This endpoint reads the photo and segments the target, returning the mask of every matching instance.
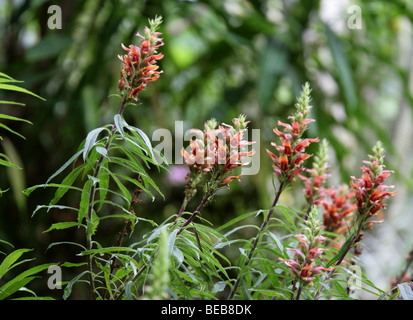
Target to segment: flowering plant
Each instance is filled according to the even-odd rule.
[[[245,213],[216,227],[200,214],[207,205],[212,206],[220,190],[229,189],[236,183],[243,184],[242,174],[249,158],[255,154],[254,146],[262,141],[250,141],[247,134],[249,122],[244,114],[232,119],[232,124],[220,123],[214,119],[207,121],[202,130],[192,129],[193,138],[181,153],[187,172],[181,208],[160,222],[139,214],[137,210],[143,193],[153,199],[155,193],[164,197],[161,190],[152,178],[148,169],[167,169],[154,158],[163,155],[153,148],[147,135],[140,129],[127,123],[123,117],[126,105],[138,101],[140,92],[151,82],[157,81],[162,73],[157,63],[164,57],[159,51],[164,44],[158,30],[163,19],[155,18],[145,27],[143,35],[137,33],[140,45],[121,46],[127,53],[119,56],[121,68],[118,84],[121,100],[119,112],[113,117],[113,123],[90,131],[76,153],[42,185],[33,186],[24,192],[27,196],[40,187],[55,188],[54,196],[49,204],[40,206],[35,210],[73,210],[76,214],[76,220],[55,223],[47,231],[77,227],[84,232],[84,243],[66,242],[81,248],[77,255],[85,260],[79,263],[65,262],[64,267],[81,269],[78,275],[65,283],[63,298],[67,299],[71,294],[73,286],[85,277],[91,299],[290,299],[350,298],[349,290],[341,284],[346,276],[342,271],[354,264],[363,235],[377,223],[383,221],[383,211],[389,198],[395,194],[384,182],[393,172],[385,169],[383,147],[379,141],[373,149],[373,153],[361,168],[361,178],[351,177],[350,187],[342,184],[338,187],[329,186],[330,168],[327,156],[328,140],[322,139],[315,157],[306,150],[321,139],[309,136],[307,129],[315,120],[310,117],[311,90],[309,83],[305,83],[292,113],[285,122],[278,121],[273,131],[278,141],[269,143],[274,147],[265,151],[271,160],[274,186],[272,205],[265,209]],[[101,221],[109,218],[118,218],[124,223],[112,246],[99,243]],[[296,201],[291,208],[280,203],[281,195],[301,184]],[[60,204],[68,191],[78,194],[79,206],[74,208]],[[58,183],[50,182],[67,171],[67,175]],[[387,295],[385,291],[374,287],[383,298]],[[297,209],[296,204],[304,203],[304,210]],[[131,243],[127,246],[123,245],[126,238]],[[262,219],[261,224],[255,224],[257,218]],[[134,232],[139,232],[139,237],[133,237]],[[252,230],[239,235],[248,228]]]

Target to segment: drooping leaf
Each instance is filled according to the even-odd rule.
[[[84,271],[79,274],[67,283],[66,287],[65,287],[63,295],[63,299],[66,300],[70,295],[71,294],[73,285],[78,281],[86,274],[89,272],[87,271],[88,270]]]
[[[84,166],[83,165],[78,167],[73,170],[67,175],[59,186],[55,193],[54,197],[51,201],[50,204],[52,205],[57,203],[69,189],[76,180],[76,179],[80,173],[81,173],[84,168]]]
[[[9,281],[0,288],[0,300],[7,298],[9,296],[20,289],[22,287],[35,278],[36,277],[32,277],[32,276],[41,272],[44,270],[50,268],[48,267],[53,266],[56,264],[44,264],[36,266],[24,271],[11,280]]]
[[[3,261],[0,266],[0,280],[4,275],[4,274],[8,272],[13,264],[25,253],[33,250],[31,249],[17,249],[9,254]]]
[[[13,85],[8,84],[0,83],[0,89],[4,90],[8,90],[20,92],[28,94],[36,97],[37,98],[42,99],[40,100],[46,101],[45,99],[35,94],[30,91],[20,87]]]
[[[47,185],[52,179],[58,175],[63,171],[79,157],[79,155],[83,153],[83,149],[82,149],[77,152],[64,164],[51,176],[50,176],[46,182]]]
[[[398,284],[398,288],[403,299],[404,300],[413,300],[413,291],[411,287],[406,283],[400,283],[402,284]]]
[[[98,136],[105,128],[103,127],[99,127],[101,128],[97,128],[89,132],[86,138],[84,147],[83,152],[83,160],[86,161],[87,156],[89,152],[95,145]]]

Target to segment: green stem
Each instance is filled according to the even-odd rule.
[[[268,219],[264,220],[254,240],[253,244],[249,253],[246,261],[244,265],[244,267],[248,266],[252,258],[254,252],[257,247],[260,238],[260,234],[265,230],[269,223],[271,218],[271,216],[278,202],[280,196],[283,190],[284,182],[285,181],[281,182],[273,203],[268,213],[267,218]],[[234,296],[238,288],[243,275],[243,272],[241,271],[238,276],[230,294],[228,297],[228,300],[231,300]]]
[[[208,192],[206,192],[203,198],[203,199],[196,210],[193,213],[181,227],[178,232],[177,234],[179,235],[188,224],[192,222],[194,218],[198,215],[206,204],[212,193],[210,189]]]
[[[96,184],[93,184],[90,191],[88,203],[87,218],[87,226],[86,235],[87,249],[92,250],[93,241],[92,240],[92,235],[89,231],[89,226],[92,222],[93,205],[95,197],[96,189]],[[92,300],[96,300],[96,290],[94,282],[93,269],[93,260],[92,255],[88,255],[87,260],[87,264],[89,273],[90,289],[90,296]],[[104,158],[101,154],[97,162],[95,171],[93,177],[97,178],[100,172],[101,166]],[[112,136],[116,133],[116,127],[117,126],[113,125],[111,132],[104,146],[105,149],[108,150]],[[127,95],[125,95],[120,108],[119,114],[121,115],[124,109],[127,99]]]
[[[300,279],[299,283],[299,287],[297,293],[296,299],[294,300],[299,300],[302,290],[303,287],[302,282]]]

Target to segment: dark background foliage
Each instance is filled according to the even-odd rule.
[[[371,237],[372,246],[365,254],[366,261],[393,259],[390,265],[376,269],[372,274],[386,285],[387,277],[393,276],[413,240],[408,226],[413,222],[411,213],[412,173],[412,50],[412,29],[413,7],[408,1],[283,1],[279,0],[185,1],[170,1],[94,0],[80,1],[8,0],[0,3],[0,71],[25,82],[22,86],[47,99],[43,101],[21,94],[0,93],[10,100],[25,102],[25,108],[0,104],[0,111],[30,120],[34,124],[18,123],[12,127],[27,139],[3,135],[15,151],[14,157],[25,170],[20,173],[3,169],[0,173],[0,182],[3,189],[11,188],[0,200],[0,238],[13,243],[15,247],[34,248],[35,263],[74,259],[72,249],[61,250],[53,248],[45,253],[47,246],[54,241],[74,240],[83,241],[76,231],[42,233],[54,222],[74,219],[70,214],[40,212],[31,218],[37,205],[48,203],[52,196],[51,190],[38,190],[26,199],[21,192],[24,188],[45,182],[76,150],[89,131],[99,126],[110,123],[119,107],[119,99],[110,95],[117,92],[120,64],[117,55],[125,53],[119,44],[137,44],[136,31],[142,32],[149,19],[161,14],[164,21],[161,27],[165,44],[160,50],[166,56],[160,63],[163,75],[141,94],[138,106],[128,108],[124,114],[127,121],[145,131],[150,136],[157,128],[165,128],[174,133],[176,121],[184,120],[185,130],[192,127],[202,128],[204,122],[212,117],[227,123],[242,112],[251,120],[251,128],[260,129],[260,172],[256,175],[243,177],[241,182],[234,182],[230,191],[224,191],[204,213],[213,223],[220,224],[241,213],[269,207],[273,196],[271,164],[264,151],[275,138],[271,128],[292,113],[295,101],[304,82],[309,81],[313,91],[313,116],[317,121],[307,134],[329,140],[333,184],[348,183],[351,175],[359,175],[361,162],[379,138],[385,145],[389,169],[394,169],[398,193],[389,209],[385,225],[379,227]],[[153,174],[166,199],[159,197],[153,202],[147,197],[136,213],[159,222],[178,212],[183,196],[183,183],[171,179],[172,175],[156,170]],[[48,29],[48,7],[57,4],[62,8],[62,29]],[[107,245],[114,244],[121,221],[100,227],[99,234]],[[353,3],[361,7],[362,29],[350,29],[347,22],[353,13],[346,11]],[[284,204],[300,209],[300,198],[288,192],[283,199]],[[77,207],[79,198],[68,195],[63,201]],[[137,227],[134,237],[141,238],[146,226]]]

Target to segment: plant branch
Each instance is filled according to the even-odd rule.
[[[250,262],[252,258],[254,252],[257,247],[261,233],[265,230],[269,223],[273,212],[278,202],[280,196],[283,190],[284,184],[284,180],[282,183],[281,181],[279,188],[272,205],[271,208],[268,213],[266,220],[264,220],[254,240],[253,244],[249,253],[246,261],[244,265],[244,267],[248,265]],[[237,278],[233,288],[229,296],[228,295],[228,300],[231,300],[234,296],[238,288],[243,275],[242,271],[241,271]]]
[[[92,251],[92,235],[89,231],[89,225],[92,221],[93,205],[95,197],[96,189],[96,184],[93,184],[90,191],[88,203],[87,218],[87,226],[86,235],[87,249]],[[90,286],[90,295],[92,300],[95,300],[96,298],[94,279],[93,272],[93,260],[92,255],[88,255],[87,262],[89,274]],[[97,178],[99,175],[102,163],[104,159],[104,155],[101,155],[97,162],[95,171],[93,177]],[[105,149],[108,150],[112,136],[116,133],[116,127],[117,126],[113,125],[111,132],[104,146]],[[128,95],[125,95],[121,104],[119,114],[122,114],[127,100]]]
[[[181,227],[178,232],[177,234],[179,235],[188,224],[192,222],[194,218],[198,215],[205,206],[207,203],[212,193],[210,188],[210,190],[206,192],[201,202],[197,208],[193,213]]]

